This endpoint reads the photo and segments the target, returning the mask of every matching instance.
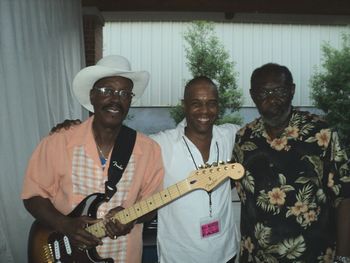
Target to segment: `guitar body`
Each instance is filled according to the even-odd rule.
[[[28,247],[28,263],[93,263],[111,263],[115,262],[111,258],[103,259],[98,255],[95,248],[89,249],[81,249],[71,245],[68,238],[62,234],[36,221],[32,225],[29,236]],[[100,204],[104,202],[103,195],[104,194],[96,193],[86,197],[68,216],[73,217],[77,217],[86,215],[91,217],[96,218],[97,210]]]
[[[121,224],[126,224],[133,221],[150,212],[169,203],[194,190],[199,189],[210,191],[219,185],[228,178],[236,180],[240,179],[244,174],[244,169],[242,165],[238,163],[230,164],[217,164],[198,170],[191,172],[189,177],[184,180],[161,191],[147,198],[136,203],[132,206],[122,210],[113,215],[111,221],[118,220]],[[68,237],[41,224],[36,220],[32,226],[29,237],[28,252],[29,263],[114,263],[113,258],[102,259],[97,253],[95,248],[86,250],[75,247],[70,244]],[[104,202],[104,194],[96,193],[85,198],[69,215],[70,217],[89,216],[96,219],[98,206]],[[84,229],[97,237],[101,238],[106,236],[103,223],[99,222],[88,226]]]

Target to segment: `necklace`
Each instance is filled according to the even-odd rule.
[[[98,141],[97,138],[98,136],[96,134],[94,129],[93,128],[93,133],[95,141],[99,156],[102,168],[103,169],[104,169],[108,160],[108,156],[107,159],[100,147],[97,141]]]
[[[102,151],[97,143],[96,144],[97,148],[99,152],[99,156],[103,170],[105,168],[108,158],[106,158]]]
[[[192,159],[192,161],[196,169],[197,171],[198,169],[197,163],[196,163],[193,155],[186,140],[184,136],[182,136],[183,140],[190,155]],[[217,153],[217,163],[219,163],[219,149],[218,144],[219,143],[215,142]]]

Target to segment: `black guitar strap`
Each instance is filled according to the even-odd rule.
[[[105,201],[109,201],[117,190],[117,184],[121,178],[124,171],[129,161],[135,144],[137,132],[129,127],[123,125],[121,128],[119,133],[116,139],[114,147],[111,156],[111,158],[108,170],[108,181],[105,182]]]

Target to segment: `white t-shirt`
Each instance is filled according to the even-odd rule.
[[[228,180],[211,192],[212,212],[212,217],[210,217],[209,207],[209,194],[203,190],[195,190],[183,196],[158,210],[158,221],[157,244],[159,262],[164,263],[196,263],[225,263],[238,253],[239,232],[239,228],[236,224],[237,221],[233,209],[230,181]],[[164,184],[164,188],[171,186],[188,177],[191,172],[204,163],[201,154],[194,144],[185,136],[184,131],[186,124],[184,119],[175,129],[167,130],[151,136],[161,147],[165,170]],[[209,164],[214,162],[230,160],[234,143],[236,132],[240,127],[232,124],[226,124],[213,127],[213,137],[210,149]],[[220,232],[203,238],[201,228],[213,221],[220,226]]]

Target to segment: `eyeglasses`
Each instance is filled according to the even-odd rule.
[[[288,96],[290,91],[287,87],[276,87],[278,88],[270,89],[252,89],[250,90],[252,95],[253,96],[257,99],[259,100],[263,100],[270,96],[273,96],[281,98]]]
[[[114,96],[118,95],[122,100],[129,100],[136,95],[133,92],[125,90],[116,90],[112,88],[106,87],[95,87],[97,88],[93,88],[98,91],[101,96],[107,97]]]

